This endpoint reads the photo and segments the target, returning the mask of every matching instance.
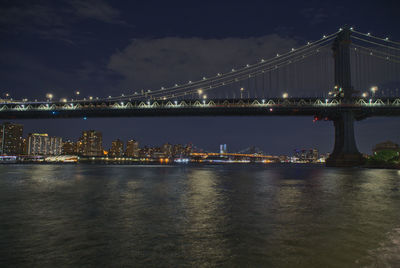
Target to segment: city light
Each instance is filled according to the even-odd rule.
[[[203,95],[203,99],[207,99],[207,95]]]
[[[367,92],[363,92],[365,93],[362,93],[362,97],[364,98],[368,97],[368,93]]]
[[[45,97],[51,101],[53,97],[53,94],[49,93],[47,93],[46,95],[47,96]]]
[[[80,95],[80,91],[76,91],[75,93],[76,95]]]
[[[283,93],[282,96],[284,99],[288,98],[288,93]]]
[[[370,89],[372,93],[372,97],[374,97],[376,92],[377,90],[378,92],[378,87],[376,86],[372,86]]]
[[[198,89],[197,91],[200,96],[203,92],[203,90],[202,89]]]

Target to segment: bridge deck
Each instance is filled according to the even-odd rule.
[[[0,103],[0,118],[7,119],[52,118],[102,117],[132,117],[155,116],[309,116],[330,117],[344,110],[351,110],[355,112],[357,120],[371,116],[400,116],[400,98],[373,99],[355,99],[349,103],[343,103],[339,100],[334,99],[302,98],[281,99],[277,98],[275,99],[207,100],[151,101],[129,101],[125,102],[117,101],[100,101],[60,102],[16,102]]]

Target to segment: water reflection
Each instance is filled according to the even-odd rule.
[[[0,166],[0,261],[8,266],[29,266],[52,267],[61,264],[69,266],[105,266],[109,267],[130,266],[207,266],[338,267],[361,266],[376,267],[398,264],[400,205],[400,179],[398,171],[358,169],[330,169],[317,166],[239,166],[114,166],[74,165],[68,166],[48,165]]]

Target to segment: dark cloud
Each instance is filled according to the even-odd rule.
[[[127,89],[148,88],[157,89],[162,86],[166,87],[178,83],[186,82],[189,80],[198,80],[205,76],[214,76],[216,73],[229,71],[233,68],[238,68],[248,63],[250,64],[258,61],[263,58],[267,59],[278,53],[289,50],[297,45],[297,41],[290,38],[285,38],[275,34],[254,38],[235,38],[213,39],[170,37],[154,39],[135,39],[124,49],[112,55],[109,63],[108,68],[118,74],[122,75],[123,79],[120,83],[121,87]]]

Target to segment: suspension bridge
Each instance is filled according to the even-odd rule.
[[[86,119],[90,117],[143,116],[268,116],[313,116],[315,120],[332,120],[335,128],[335,142],[334,149],[327,162],[328,166],[353,166],[361,164],[364,160],[357,148],[354,135],[354,121],[373,116],[400,116],[400,43],[387,38],[380,38],[367,33],[359,32],[349,27],[344,27],[333,33],[322,38],[268,59],[261,59],[254,64],[250,64],[208,77],[154,90],[138,90],[131,93],[115,96],[52,100],[51,96],[44,100],[15,100],[7,98],[0,101],[0,118],[8,119],[57,118],[79,117]]]

